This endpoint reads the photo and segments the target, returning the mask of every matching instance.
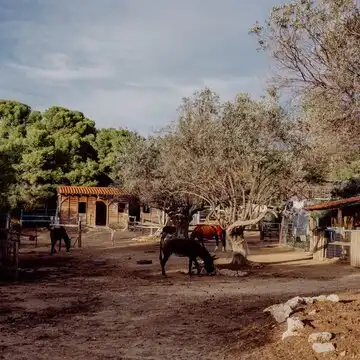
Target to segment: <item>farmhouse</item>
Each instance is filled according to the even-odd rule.
[[[117,188],[105,187],[68,186],[61,186],[57,188],[58,197],[57,212],[59,217],[60,223],[66,224],[76,222],[79,217],[83,224],[90,226],[110,226],[114,225],[123,228],[127,228],[129,213],[129,205],[132,199],[122,190]]]

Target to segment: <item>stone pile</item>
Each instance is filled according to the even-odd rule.
[[[323,295],[312,297],[301,297],[297,296],[285,302],[286,303],[275,304],[263,310],[265,312],[269,312],[278,323],[287,323],[287,330],[282,335],[282,340],[294,336],[299,336],[301,331],[305,325],[303,321],[296,317],[290,317],[300,305],[309,305],[315,302],[321,302],[326,301],[337,302],[341,301],[335,293],[327,296]],[[315,332],[309,335],[308,341],[311,345],[313,350],[317,353],[327,353],[335,350],[334,344],[330,342],[335,336],[329,332]],[[312,310],[309,315],[316,313],[316,310]]]

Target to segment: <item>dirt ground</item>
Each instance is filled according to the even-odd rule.
[[[199,359],[318,359],[331,357],[317,356],[304,345],[307,341],[306,336],[288,339],[283,342],[278,339],[285,326],[276,324],[271,316],[262,312],[265,307],[297,295],[303,296],[336,293],[347,299],[355,299],[348,303],[312,305],[321,307],[314,322],[317,328],[325,329],[328,321],[332,321],[332,329],[339,334],[337,346],[339,350],[346,349],[349,358],[360,358],[360,348],[356,342],[360,332],[356,328],[360,304],[357,293],[359,288],[360,272],[350,266],[331,262],[319,264],[309,260],[306,253],[259,243],[255,238],[251,245],[251,260],[265,263],[261,268],[251,267],[245,277],[233,277],[220,275],[188,277],[187,273],[187,262],[185,258],[171,257],[167,265],[168,278],[162,278],[158,258],[158,243],[148,243],[131,240],[133,233],[117,233],[115,248],[109,240],[109,234],[95,231],[83,235],[83,249],[72,249],[70,253],[62,251],[50,256],[49,246],[41,243],[36,249],[31,245],[23,248],[19,264],[23,270],[17,283],[0,283],[0,359],[128,359],[187,359],[195,357]],[[225,268],[231,254],[219,253],[218,267]],[[153,260],[151,265],[138,265],[136,261],[142,259]]]

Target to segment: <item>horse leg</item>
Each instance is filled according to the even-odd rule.
[[[200,275],[200,268],[199,264],[196,259],[195,257],[194,262],[197,270],[197,274]]]
[[[200,270],[198,262],[197,263],[196,258],[194,259],[191,257],[189,257],[189,274],[191,277],[192,273],[192,264],[194,261],[197,271],[198,269],[198,274],[200,274]]]
[[[161,252],[159,258],[160,258],[160,262],[162,270],[162,275],[166,277],[167,277],[165,270],[165,265],[168,260],[170,256],[171,255],[167,253],[163,255],[165,256],[163,258],[161,254]]]
[[[65,233],[63,237],[66,247],[66,251],[69,252],[70,250],[71,245],[71,241],[68,235],[66,234]]]
[[[222,250],[222,252],[225,252],[226,249],[225,236],[223,233],[221,236]]]
[[[225,252],[226,250],[226,232],[223,228],[221,234],[221,238],[223,249],[222,251]]]
[[[219,242],[219,238],[217,234],[215,234],[214,238],[215,236],[216,246],[214,251],[215,253],[218,249]]]
[[[51,244],[51,249],[50,254],[53,255],[53,254],[56,250],[55,249],[56,241],[57,241],[56,237],[52,234],[50,234]]]
[[[198,239],[201,245],[204,247],[204,238],[203,234],[199,234],[198,237]]]

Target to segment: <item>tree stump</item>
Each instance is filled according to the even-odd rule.
[[[244,255],[243,253],[239,252],[234,252],[233,255],[231,263],[233,265],[241,266],[245,266],[249,264],[248,260],[247,259]]]

